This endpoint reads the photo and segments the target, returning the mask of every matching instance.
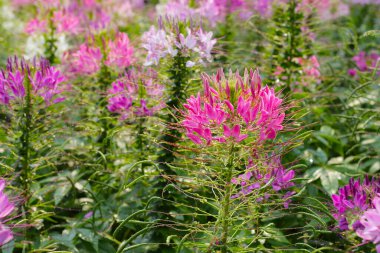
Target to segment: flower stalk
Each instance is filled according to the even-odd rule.
[[[227,253],[228,247],[229,225],[230,207],[231,203],[232,185],[231,180],[232,180],[234,164],[233,163],[233,157],[234,145],[232,145],[230,149],[230,154],[226,167],[226,169],[225,174],[226,172],[225,180],[226,188],[222,204],[223,206],[222,214],[221,219],[222,225],[221,246],[221,252],[223,253]]]
[[[101,144],[101,152],[106,156],[109,151],[110,145],[111,147],[111,142],[109,136],[109,128],[110,128],[108,120],[109,113],[107,107],[107,98],[101,98],[99,105],[100,109],[101,125],[101,133],[97,142]],[[112,83],[111,78],[111,73],[108,67],[104,64],[107,59],[107,56],[105,43],[102,43],[102,57],[101,66],[99,74],[99,83],[101,90],[102,94],[106,94],[110,84]],[[107,167],[106,165],[105,163],[105,167]]]
[[[28,208],[28,200],[30,196],[30,180],[31,182],[30,175],[30,133],[32,129],[32,114],[31,91],[31,84],[29,79],[25,78],[24,82],[25,82],[26,91],[25,102],[23,105],[21,119],[21,126],[20,126],[22,133],[20,140],[21,145],[19,153],[21,158],[21,167],[19,168],[20,172],[20,184],[22,185],[26,199],[24,206],[26,211]],[[29,73],[25,73],[26,75]]]
[[[173,65],[169,71],[172,82],[172,86],[170,90],[170,97],[167,103],[167,107],[171,109],[171,113],[168,113],[164,119],[166,123],[171,124],[176,123],[179,113],[177,110],[185,99],[186,93],[186,87],[190,74],[190,70],[186,67],[186,63],[188,59],[179,54],[173,58]],[[158,161],[162,170],[168,175],[174,173],[167,164],[169,164],[174,161],[174,146],[173,144],[177,142],[181,135],[180,131],[176,129],[170,128],[165,134],[161,136],[162,147],[159,153]]]
[[[45,50],[44,54],[47,60],[52,64],[56,63],[56,56],[57,46],[56,44],[57,40],[55,37],[55,32],[56,30],[53,19],[53,10],[50,10],[49,14],[48,23],[49,30],[47,34],[45,34]]]

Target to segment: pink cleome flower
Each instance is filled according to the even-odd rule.
[[[378,253],[380,253],[380,197],[378,196],[372,200],[373,206],[374,208],[366,210],[360,219],[360,222],[362,226],[362,227],[356,230],[357,235],[366,241],[370,241],[376,244],[376,249]]]
[[[282,165],[281,160],[279,156],[267,156],[262,163],[265,170],[261,171],[256,167],[254,163],[254,159],[250,158],[246,167],[246,172],[232,179],[231,182],[235,185],[239,186],[240,189],[238,193],[232,196],[232,198],[236,198],[243,197],[247,195],[269,183],[271,184],[272,188],[272,193],[278,194],[281,191],[287,190],[286,191],[282,198],[284,201],[283,203],[285,208],[289,208],[290,198],[295,192],[288,190],[295,185],[291,180],[294,179],[295,174],[295,170],[290,170],[286,171]],[[256,201],[260,202],[263,201],[268,201],[273,194],[270,194],[270,189],[267,189],[265,195],[256,198]]]
[[[360,52],[360,53],[356,55],[351,59],[355,62],[357,69],[361,72],[369,72],[373,71],[376,67],[379,68],[380,64],[379,65],[380,59],[380,55],[376,53],[372,53],[368,54],[364,52]],[[355,69],[348,69],[348,74],[354,77],[356,76],[358,71]],[[376,74],[380,75],[380,69]]]
[[[47,22],[44,20],[40,20],[37,18],[33,18],[35,19],[31,19],[26,25],[24,31],[29,34],[33,34],[37,32],[39,33],[43,33],[47,31]]]
[[[282,123],[285,116],[284,110],[281,106],[282,100],[275,95],[274,90],[266,86],[262,89],[261,80],[258,71],[246,71],[243,78],[238,73],[232,74],[232,71],[227,79],[222,70],[219,70],[216,75],[211,77],[205,74],[201,75],[204,87],[203,95],[191,96],[184,105],[186,110],[183,113],[184,119],[181,124],[186,129],[186,134],[190,140],[199,145],[210,145],[215,142],[219,143],[230,142],[240,143],[251,135],[257,139],[254,140],[260,142],[270,139],[274,139],[278,131],[283,129]]]
[[[9,105],[12,100],[23,100],[26,95],[26,79],[32,84],[32,95],[41,97],[45,101],[46,105],[49,105],[63,101],[65,97],[56,97],[65,90],[61,86],[65,79],[61,72],[50,65],[47,60],[42,59],[34,62],[32,68],[26,61],[15,58],[8,60],[7,69],[0,71],[0,103],[2,104]]]
[[[79,17],[73,12],[68,9],[62,9],[54,12],[54,15],[53,20],[56,26],[57,32],[60,33],[66,33],[73,34],[75,35],[80,33],[81,31],[81,26]]]
[[[174,24],[177,28],[169,27],[172,25],[168,23],[168,27],[157,29],[153,26],[147,32],[143,34],[142,40],[143,42],[142,47],[147,50],[147,55],[145,63],[146,66],[154,65],[158,65],[161,59],[167,57],[174,57],[180,53],[182,57],[187,57],[190,59],[186,62],[186,66],[190,68],[196,65],[202,65],[207,62],[211,62],[212,58],[211,51],[217,40],[212,38],[212,32],[205,33],[201,28],[189,27],[183,32],[179,32],[178,24]]]
[[[358,180],[350,179],[349,184],[339,189],[337,194],[333,194],[332,197],[333,203],[336,210],[333,215],[339,223],[339,228],[342,230],[347,230],[352,229],[356,231],[362,227],[360,220],[360,218],[366,210],[373,208],[373,200],[380,192],[380,180],[375,178],[374,177],[371,181],[367,176],[362,183]]]
[[[108,54],[108,58],[105,64],[109,66],[115,66],[122,69],[127,67],[131,65],[134,59],[133,60],[133,55],[134,49],[131,45],[127,34],[119,32],[116,35],[114,40],[109,42],[108,46],[109,50]]]
[[[63,60],[71,73],[78,75],[91,75],[97,73],[100,69],[102,65],[103,55],[102,50],[93,42],[89,41],[80,45],[78,50],[70,52],[67,52],[64,56]],[[107,56],[103,64],[110,67],[115,67],[121,69],[129,67],[134,61],[133,55],[134,49],[130,44],[128,36],[124,33],[118,32],[115,36],[114,40],[110,40],[105,42]]]

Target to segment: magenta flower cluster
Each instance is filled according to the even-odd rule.
[[[108,90],[109,99],[108,100],[108,110],[121,115],[120,119],[123,120],[135,116],[140,117],[151,116],[166,105],[163,100],[164,92],[164,86],[158,83],[157,73],[150,69],[144,72],[133,70],[126,72],[124,76],[112,83],[112,88]]]
[[[213,26],[220,22],[224,22],[227,15],[238,13],[240,18],[247,19],[255,13],[265,16],[269,14],[271,10],[271,5],[273,0],[255,0],[257,1],[242,0],[196,0],[196,7],[191,7],[189,0],[172,0],[167,2],[165,6],[162,7],[165,15],[179,19],[183,21],[195,18],[206,19]]]
[[[355,63],[357,68],[353,68],[348,70],[349,75],[353,76],[353,77],[357,76],[357,69],[361,72],[369,72],[374,71],[376,67],[380,69],[380,55],[376,53],[372,53],[368,54],[362,51],[357,55],[352,58],[352,59]],[[380,70],[379,70],[377,74],[380,74]]]
[[[111,20],[111,15],[115,12],[120,11],[120,7],[126,11],[126,3],[120,0],[114,1],[106,1],[103,3],[93,0],[79,1],[74,1],[70,0],[65,2],[53,0],[47,4],[45,0],[43,5],[37,1],[31,1],[26,4],[33,4],[37,7],[39,15],[30,20],[26,25],[25,30],[28,34],[39,33],[43,33],[47,31],[49,23],[51,22],[57,33],[62,33],[76,35],[83,33],[90,33],[110,26]],[[128,8],[132,8],[141,5],[141,3],[134,1],[128,1]]]
[[[4,224],[4,223],[10,214],[14,211],[15,207],[13,203],[9,201],[9,200],[8,196],[4,193],[4,189],[6,185],[6,181],[4,179],[0,179],[0,231],[0,246],[1,246],[9,242],[13,239],[13,234],[9,227]]]
[[[281,106],[282,100],[277,97],[273,89],[266,86],[262,89],[262,82],[258,71],[246,70],[243,77],[236,73],[230,72],[228,79],[224,74],[223,70],[219,70],[216,75],[211,77],[203,73],[202,79],[204,87],[203,95],[191,96],[184,105],[186,110],[183,113],[184,119],[181,124],[186,130],[186,136],[198,145],[210,145],[215,142],[219,143],[232,142],[238,143],[246,139],[250,134],[254,137],[253,141],[259,142],[275,138],[278,131],[283,129],[282,123],[285,116],[284,110]]]
[[[80,45],[78,50],[65,54],[64,59],[68,68],[69,72],[76,74],[80,74],[89,75],[94,74],[100,70],[102,63],[103,57],[103,52],[100,47],[96,46],[95,43],[86,42]],[[121,32],[117,32],[114,39],[104,43],[106,48],[105,52],[106,54],[106,59],[103,63],[107,66],[115,68],[124,69],[128,67],[133,63],[134,59],[133,55],[134,49],[130,42],[127,34]]]
[[[212,38],[213,34],[212,32],[205,32],[200,28],[187,28],[185,33],[179,32],[179,28],[171,29],[165,29],[164,27],[157,29],[153,26],[148,31],[144,33],[142,39],[143,42],[142,47],[147,50],[147,55],[145,63],[146,66],[154,65],[158,65],[161,59],[167,57],[167,56],[174,57],[179,54],[184,57],[188,57],[189,59],[186,63],[186,67],[192,67],[197,64],[205,64],[205,62],[211,62],[212,58],[211,52],[217,40]]]
[[[271,187],[274,193],[278,193],[284,190],[287,190],[295,185],[291,180],[294,179],[295,174],[295,170],[290,170],[286,171],[282,165],[280,157],[276,156],[267,156],[264,164],[264,173],[260,172],[260,171],[257,167],[257,163],[254,163],[252,158],[250,158],[247,166],[246,167],[246,172],[232,179],[232,183],[240,187],[239,193],[232,196],[232,198],[236,198],[243,197],[247,195],[269,183],[271,184]],[[289,208],[290,198],[295,192],[291,191],[287,191],[282,198],[284,199],[284,207]],[[270,194],[270,190],[267,189],[264,195],[256,198],[256,202],[268,201],[273,194]]]
[[[59,96],[64,90],[62,85],[65,80],[65,78],[60,71],[50,65],[47,60],[42,59],[38,60],[34,60],[33,64],[29,64],[22,59],[20,60],[15,57],[14,59],[8,59],[6,69],[1,70],[0,75],[0,103],[6,105],[10,105],[10,102],[14,100],[16,101],[25,99],[28,82],[31,86],[31,94],[38,97],[42,98],[45,102],[48,105],[60,102],[64,100],[64,97]]]
[[[310,85],[314,84],[318,84],[321,82],[320,65],[318,60],[316,56],[315,57],[314,55],[307,58],[295,58],[294,61],[296,63],[300,66],[300,79],[299,83],[295,83],[301,85],[305,87],[310,87]],[[278,82],[283,82],[288,78],[286,74],[285,73],[285,69],[280,66],[277,66],[276,70],[273,74],[278,77]],[[297,91],[296,87],[293,91]]]
[[[356,230],[357,235],[363,239],[363,240],[371,242],[375,244],[377,253],[379,253],[380,251],[380,197],[376,196],[372,201],[372,204],[373,208],[366,210],[362,216],[361,215],[360,222],[361,226]]]
[[[362,183],[361,183],[360,179],[355,180],[350,178],[349,184],[339,189],[338,193],[332,195],[333,204],[336,210],[333,215],[339,223],[339,228],[342,230],[354,230],[363,240],[371,241],[377,245],[380,241],[380,230],[377,224],[380,224],[380,216],[379,212],[380,208],[380,179],[374,178],[371,180],[366,176]],[[378,248],[378,252],[380,252],[380,245]]]

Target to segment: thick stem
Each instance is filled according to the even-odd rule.
[[[231,195],[232,190],[232,186],[231,182],[233,173],[233,145],[230,150],[230,156],[227,164],[225,173],[225,177],[223,181],[226,185],[226,188],[222,204],[223,206],[221,221],[222,225],[221,246],[221,252],[223,253],[227,253],[228,247],[229,226],[230,216],[229,218],[230,213]]]

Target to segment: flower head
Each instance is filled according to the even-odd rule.
[[[161,59],[167,57],[167,56],[174,57],[178,54],[184,57],[188,57],[189,59],[186,63],[186,67],[192,67],[198,64],[203,64],[212,60],[211,51],[216,42],[216,40],[212,38],[212,32],[205,33],[201,28],[189,27],[183,31],[179,31],[178,24],[174,24],[173,27],[163,27],[157,30],[153,25],[148,32],[144,33],[142,38],[143,42],[142,47],[147,50],[147,55],[145,64],[146,66],[157,65]]]
[[[238,73],[232,74],[232,71],[227,79],[222,70],[219,70],[216,75],[211,77],[203,73],[202,79],[204,87],[204,92],[195,96],[191,96],[184,105],[185,110],[183,113],[184,119],[181,124],[185,128],[187,136],[195,143],[210,145],[216,142],[222,143],[227,142],[241,142],[251,135],[256,138],[255,141],[259,142],[275,138],[278,131],[283,129],[282,123],[286,114],[281,106],[282,100],[277,97],[273,89],[266,86],[262,89],[262,82],[257,70],[245,71],[243,78]]]
[[[91,75],[97,73],[101,68],[102,64],[111,67],[115,67],[120,69],[124,69],[130,66],[134,60],[133,55],[134,48],[130,44],[128,36],[124,33],[118,32],[113,40],[110,39],[104,42],[106,57],[103,54],[103,50],[92,41],[90,40],[87,42],[80,45],[78,49],[71,52],[66,53],[64,57],[65,60],[70,72],[74,74]],[[104,57],[106,59],[102,62]]]
[[[283,196],[285,208],[288,208],[290,201],[289,197],[290,197],[295,193],[288,190],[295,185],[291,180],[295,177],[295,172],[292,170],[286,171],[282,165],[281,160],[279,156],[267,156],[262,165],[263,165],[264,169],[260,171],[258,166],[259,160],[255,159],[258,164],[254,164],[254,159],[250,158],[246,167],[246,172],[242,174],[237,177],[232,179],[232,183],[238,186],[240,186],[240,190],[237,194],[233,195],[233,198],[243,197],[247,195],[269,183],[271,184],[273,193],[278,193],[281,191],[287,190]],[[268,200],[270,196],[268,189],[263,197],[261,196],[255,200],[260,201]]]
[[[130,44],[130,42],[127,34],[119,32],[116,35],[114,40],[109,42],[108,47],[109,51],[108,54],[108,58],[105,63],[107,65],[112,66],[116,66],[122,69],[130,66],[133,61],[133,55],[134,49]]]
[[[112,87],[108,90],[109,97],[107,106],[110,111],[121,115],[120,119],[124,120],[133,116],[143,117],[146,116],[151,116],[156,112],[164,107],[165,105],[162,99],[164,91],[164,87],[157,82],[157,75],[152,69],[144,72],[139,72],[132,70],[125,73],[125,75],[112,83]]]
[[[359,221],[362,214],[368,209],[373,207],[373,203],[372,199],[380,193],[380,183],[379,179],[374,179],[370,180],[366,177],[364,181],[361,183],[359,178],[358,180],[350,179],[349,184],[339,189],[337,194],[333,194],[332,197],[333,203],[336,210],[334,216],[339,222],[339,226],[341,230],[347,230],[358,226],[357,222]]]
[[[352,59],[355,63],[357,68],[360,72],[370,72],[374,70],[378,64],[380,60],[380,55],[379,55],[375,53],[367,54],[364,52],[360,52],[360,53],[352,58]],[[358,74],[357,73],[356,69],[349,69],[348,73],[352,76],[356,76]],[[378,71],[377,75],[380,75],[380,71]]]
[[[366,241],[370,241],[377,245],[376,246],[377,252],[380,252],[380,197],[376,196],[372,201],[373,208],[366,210],[360,219],[361,226],[357,229],[356,230],[357,235]]]
[[[65,99],[62,97],[56,97],[64,91],[61,86],[65,79],[61,72],[50,65],[47,60],[41,59],[32,64],[28,64],[26,61],[15,58],[8,60],[7,69],[0,71],[0,103],[7,105],[9,105],[12,100],[23,100],[26,95],[26,85],[31,84],[31,91],[33,95],[40,97],[44,100],[47,105],[60,102]]]
[[[56,25],[57,32],[59,33],[63,33],[78,34],[81,30],[79,17],[72,11],[69,9],[61,9],[63,10],[58,10],[54,12],[54,15],[53,20]]]
[[[46,32],[47,28],[47,22],[44,20],[40,20],[37,18],[33,18],[35,19],[31,19],[27,24],[25,28],[25,32],[29,34],[32,34],[36,32],[41,33],[42,33]]]

